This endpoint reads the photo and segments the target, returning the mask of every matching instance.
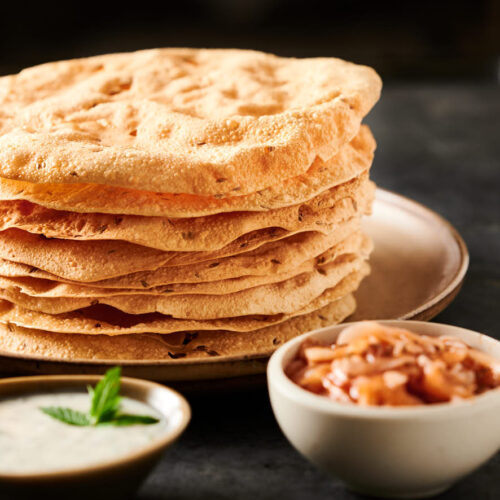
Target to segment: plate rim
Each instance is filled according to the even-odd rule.
[[[434,219],[447,228],[458,248],[460,257],[460,264],[452,279],[444,289],[438,294],[425,302],[420,306],[395,319],[404,320],[410,320],[420,315],[433,308],[450,296],[459,291],[468,269],[470,261],[470,255],[465,241],[456,228],[445,218],[433,210],[423,204],[408,197],[383,188],[377,187],[377,195],[393,200],[399,201],[403,200],[407,204],[413,205],[430,219]],[[400,203],[391,203],[397,205],[404,209]]]
[[[442,291],[416,308],[395,319],[400,320],[408,320],[423,317],[425,321],[431,319],[445,308],[455,297],[460,289],[469,266],[470,258],[466,243],[456,228],[445,218],[427,206],[404,195],[377,186],[375,200],[380,200],[400,209],[420,216],[424,215],[427,220],[434,220],[447,229],[459,251],[460,261],[458,268],[450,281]],[[120,365],[124,367],[176,369],[185,366],[195,366],[232,364],[267,360],[272,353],[267,354],[230,356],[219,359],[215,357],[206,359],[176,360],[124,360],[102,359],[64,359],[33,355],[24,355],[20,353],[10,353],[6,351],[0,350],[0,360],[4,358],[30,362],[96,366],[105,366]],[[414,210],[408,210],[409,205]],[[430,313],[424,317],[426,312]]]

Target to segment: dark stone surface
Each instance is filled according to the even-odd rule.
[[[497,322],[500,297],[500,91],[497,85],[388,86],[384,91],[383,98],[368,119],[379,144],[372,176],[380,185],[420,201],[449,219],[461,233],[468,244],[471,256],[470,269],[461,292],[453,304],[437,317],[436,321],[472,328],[500,338],[500,330]],[[289,445],[277,426],[270,408],[266,391],[264,387],[257,391],[189,398],[193,408],[193,420],[188,430],[178,443],[166,453],[161,463],[142,488],[137,498],[143,500],[163,499],[260,499],[283,498],[288,500],[309,499],[325,499],[354,500],[362,498],[345,490],[340,483],[319,473]],[[444,500],[492,500],[500,498],[500,454],[438,499]]]

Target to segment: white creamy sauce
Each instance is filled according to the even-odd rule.
[[[36,394],[12,399],[0,400],[0,473],[35,473],[61,470],[97,464],[111,460],[118,459],[130,452],[137,451],[151,443],[155,438],[166,432],[167,422],[151,407],[139,401],[127,398],[122,398],[120,409],[124,413],[140,415],[148,415],[160,419],[160,423],[147,425],[80,427],[66,424],[43,413],[39,408],[49,406],[58,406],[67,407],[88,413],[91,398],[85,393],[59,393],[57,394]]]

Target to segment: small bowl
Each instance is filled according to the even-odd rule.
[[[490,459],[500,448],[500,389],[491,390],[470,400],[417,407],[364,407],[339,403],[307,391],[294,383],[284,374],[284,369],[296,354],[301,343],[309,338],[333,344],[339,334],[349,324],[342,324],[304,334],[282,345],[270,359],[267,372],[270,398],[274,413],[283,432],[294,447],[319,468],[340,479],[351,489],[366,495],[390,498],[421,498],[431,496],[443,491]],[[460,338],[471,346],[500,359],[500,342],[477,332],[447,325],[414,321],[379,321],[384,325],[405,328],[413,332],[433,336],[445,335]]]
[[[152,382],[133,378],[121,377],[121,395],[140,401],[149,405],[173,424],[166,426],[165,433],[160,435],[150,444],[138,450],[124,455],[118,459],[88,466],[51,472],[18,474],[0,474],[0,498],[59,498],[103,500],[131,498],[159,460],[164,450],[175,442],[188,425],[191,417],[191,410],[186,400],[176,391]],[[5,379],[0,381],[0,399],[38,393],[77,391],[86,392],[87,384],[96,385],[101,376],[75,375],[77,376],[40,376]]]

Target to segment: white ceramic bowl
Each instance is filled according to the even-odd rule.
[[[307,338],[333,343],[347,323],[307,333],[288,342],[278,349],[271,358],[268,367],[268,384],[272,407],[280,427],[293,446],[314,464],[345,482],[349,488],[365,494],[382,497],[415,498],[430,496],[441,492],[491,458],[500,448],[500,389],[490,391],[467,401],[416,407],[387,408],[377,407],[370,408],[338,403],[307,391],[292,382],[284,373],[284,368],[295,355],[301,343]],[[500,359],[500,341],[469,330],[447,325],[414,321],[379,321],[383,324],[406,328],[414,332],[434,336],[444,335],[458,337],[470,345]]]
[[[146,403],[167,419],[167,424],[163,432],[142,448],[129,452],[115,459],[75,468],[37,473],[0,473],[0,499],[30,500],[47,498],[56,499],[61,498],[73,500],[119,500],[132,497],[142,482],[160,459],[164,450],[175,442],[187,427],[191,417],[190,407],[184,397],[170,388],[145,380],[121,377],[121,395]],[[87,375],[60,375],[58,376],[45,376],[10,378],[0,380],[0,400],[37,393],[43,393],[73,391],[86,393],[88,385],[96,385],[103,376]]]

